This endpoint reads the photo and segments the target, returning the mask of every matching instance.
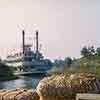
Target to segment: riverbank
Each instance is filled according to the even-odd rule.
[[[20,77],[13,75],[11,76],[4,76],[0,77],[0,81],[7,81],[19,79]]]

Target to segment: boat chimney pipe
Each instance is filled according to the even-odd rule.
[[[25,33],[23,29],[22,34],[22,42],[23,42],[22,46],[23,50],[23,54],[24,54],[25,48]]]
[[[38,44],[39,46],[38,39],[38,31],[36,31],[36,53],[38,53]]]

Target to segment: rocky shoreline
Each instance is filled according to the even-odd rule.
[[[0,90],[0,100],[39,100],[39,96],[35,90],[31,89],[27,90],[29,89],[14,89],[12,90]]]
[[[6,90],[0,90],[0,100],[75,100],[75,97],[77,93],[96,93],[96,94],[100,93],[100,80],[95,74],[89,73],[75,73],[73,74],[65,74],[53,75],[43,79],[40,81],[36,89],[37,90],[29,89],[22,89]]]

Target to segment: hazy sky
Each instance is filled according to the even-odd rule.
[[[21,33],[22,29],[25,29],[26,33],[27,33],[34,37],[35,35],[35,30],[38,29],[40,34],[39,35],[40,42],[43,44],[42,50],[43,54],[47,57],[53,58],[69,56],[74,57],[79,57],[81,48],[85,45],[89,45],[100,46],[100,0],[0,0],[0,56],[4,56],[8,53],[6,52],[12,49],[10,48],[16,48],[20,46],[21,42]]]

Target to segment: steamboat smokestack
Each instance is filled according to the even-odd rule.
[[[38,44],[39,46],[38,39],[38,31],[36,31],[36,53],[38,53]]]
[[[24,55],[25,47],[25,33],[23,29],[22,34],[22,40],[23,44],[22,42],[23,53]]]

